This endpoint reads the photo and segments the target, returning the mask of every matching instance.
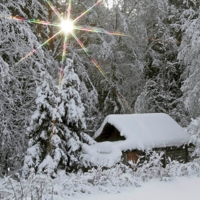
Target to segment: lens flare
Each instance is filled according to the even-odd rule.
[[[90,32],[101,33],[111,35],[121,36],[125,36],[129,37],[130,36],[119,32],[115,32],[107,31],[103,29],[99,28],[89,27],[79,26],[75,26],[74,29],[79,30]]]
[[[67,43],[68,37],[69,36],[65,35],[63,47],[62,60],[62,62],[60,71],[59,82],[59,86],[61,86],[62,76],[63,76],[64,62],[66,57]]]
[[[72,4],[71,0],[69,0],[67,14],[67,18],[69,21],[71,14],[71,10]]]
[[[74,26],[72,21],[70,20],[63,20],[60,25],[61,28],[64,33],[67,34],[71,33],[74,29]]]
[[[52,9],[59,19],[61,23],[60,24],[48,22],[49,21],[43,21],[32,19],[26,19],[21,17],[15,16],[1,16],[0,14],[0,18],[11,19],[17,20],[20,21],[25,21],[30,23],[34,23],[44,25],[48,25],[56,27],[59,27],[61,30],[47,40],[39,46],[26,55],[26,56],[17,62],[14,66],[18,64],[34,53],[40,48],[42,47],[55,37],[61,33],[63,32],[64,34],[64,40],[62,58],[62,63],[60,71],[59,83],[59,87],[61,84],[63,73],[67,47],[68,35],[71,34],[95,66],[106,80],[111,84],[112,84],[107,77],[106,74],[100,66],[96,61],[90,54],[86,47],[84,45],[79,39],[76,35],[75,32],[76,30],[83,31],[98,33],[108,34],[109,35],[122,36],[126,36],[130,37],[131,36],[118,32],[113,32],[104,30],[104,29],[93,27],[76,26],[75,23],[76,23],[85,15],[89,12],[96,6],[102,2],[104,1],[102,0],[97,0],[97,1],[94,5],[90,7],[84,12],[74,19],[72,21],[71,16],[72,0],[69,0],[68,5],[67,14],[66,18],[63,17],[53,5],[50,0],[45,0],[50,7]],[[128,109],[132,114],[132,111],[130,107],[121,94],[117,91],[116,90],[116,95],[120,98],[123,103]],[[56,121],[53,123],[53,127],[55,125]],[[52,135],[54,131],[52,128]]]
[[[50,7],[58,17],[60,20],[63,20],[63,18],[58,11],[49,0],[45,0],[48,4]]]
[[[24,21],[28,22],[33,23],[44,25],[55,26],[56,27],[60,25],[56,23],[50,23],[52,22],[38,20],[32,19],[27,19],[22,17],[14,16],[6,16],[0,15],[0,18],[10,19],[20,21]]]
[[[89,8],[79,16],[74,20],[73,21],[73,22],[77,22],[79,20],[90,11],[96,6],[104,0],[98,0],[94,5]]]
[[[56,36],[62,32],[63,31],[60,31],[58,32],[43,43],[37,47],[37,48],[33,50],[20,60],[16,63],[15,64],[14,66],[18,65],[18,64],[30,56],[34,53],[39,49],[45,45],[51,40],[56,37]]]
[[[107,77],[103,70],[99,65],[92,57],[89,53],[87,49],[83,44],[78,38],[75,33],[72,33],[73,36],[77,42],[81,47],[86,54],[88,56],[95,66],[104,77],[106,80],[107,78]]]

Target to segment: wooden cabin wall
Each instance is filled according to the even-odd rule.
[[[184,163],[188,162],[189,158],[188,150],[188,146],[187,145],[183,145],[179,147],[172,146],[174,147],[158,148],[154,149],[154,151],[159,152],[163,151],[165,155],[164,156],[162,162],[164,167],[171,161],[169,160],[173,161],[174,160],[181,162],[179,163]]]
[[[164,152],[164,154],[161,161],[163,165],[164,168],[168,162],[169,164],[169,159],[170,157],[171,161],[176,160],[182,163],[185,163],[189,161],[189,158],[188,147],[189,146],[185,145],[180,147],[176,147],[158,148],[152,150],[158,152]],[[143,163],[144,161],[149,159],[149,155],[146,155],[145,152],[144,152],[137,150],[132,150],[134,151],[129,151],[123,152],[122,159],[123,163],[128,165],[128,161],[133,161],[133,163],[136,163],[140,155],[144,157],[139,161]]]
[[[167,148],[166,151],[166,160],[167,164],[169,161],[169,157],[172,160],[176,160],[182,163],[184,163],[188,162],[188,151],[187,144],[186,146],[182,146],[178,148],[177,147]]]

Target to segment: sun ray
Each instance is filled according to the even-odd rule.
[[[64,62],[66,57],[67,43],[68,38],[67,34],[65,34],[63,47],[62,60],[60,72],[59,82],[59,86],[61,85],[62,77],[63,76]],[[68,22],[70,20],[71,12],[71,0],[69,0],[67,14],[67,18]]]
[[[59,83],[59,87],[61,84],[63,74],[64,64],[64,63],[66,56],[67,44],[68,36],[66,35],[65,34],[63,47],[62,60],[60,72]]]
[[[110,80],[109,80],[103,70],[99,65],[92,57],[89,53],[86,48],[83,44],[78,38],[75,33],[71,33],[75,39],[82,48],[87,55],[93,63],[103,76],[106,79],[111,86],[112,84]],[[126,101],[122,95],[116,90],[116,95],[120,98],[122,102],[129,111],[130,113],[134,113],[133,112],[131,108]]]
[[[59,18],[62,22],[63,18],[57,10],[49,0],[45,0],[54,12]]]
[[[32,23],[40,24],[45,25],[55,26],[59,26],[60,25],[56,23],[52,23],[47,21],[43,21],[32,19],[26,19],[22,17],[14,16],[0,16],[1,18],[10,19],[21,21],[26,21]]]
[[[79,30],[90,32],[101,33],[112,35],[121,36],[130,36],[119,32],[115,32],[107,31],[103,29],[99,28],[95,28],[80,26],[74,26],[74,29]]]
[[[69,0],[69,2],[67,14],[67,20],[70,20],[71,12],[71,2],[72,4],[71,0]]]
[[[116,93],[119,98],[120,98],[123,103],[127,108],[130,112],[131,113],[133,113],[133,111],[124,98],[116,89]]]
[[[73,23],[78,22],[76,21],[80,20],[80,18],[81,18],[91,10],[96,6],[104,0],[98,0],[94,5],[89,8],[75,19],[74,18]]]
[[[46,44],[55,37],[63,31],[61,30],[58,32],[50,38],[40,45],[35,49],[33,50],[28,54],[17,62],[14,66],[18,65],[18,64],[28,57],[34,53],[40,48]]]
[[[106,80],[107,78],[107,77],[103,70],[99,65],[92,57],[89,53],[85,46],[83,44],[78,38],[75,33],[71,32],[73,33],[71,33],[72,35],[78,43],[82,48],[86,54],[90,59],[96,67],[104,77]]]
[[[63,48],[62,59],[62,64],[64,64],[65,59],[66,55],[67,45],[68,36],[66,35],[65,35]]]

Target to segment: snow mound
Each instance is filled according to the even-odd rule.
[[[122,153],[120,149],[116,146],[112,145],[112,142],[105,142],[101,143],[97,143],[93,145],[90,146],[86,144],[85,143],[82,147],[85,154],[82,159],[83,164],[87,167],[88,165],[112,167],[113,165],[121,160]]]

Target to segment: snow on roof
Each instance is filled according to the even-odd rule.
[[[123,136],[127,139],[124,141],[113,142],[113,145],[117,145],[120,149],[124,151],[130,149],[146,150],[153,148],[173,146],[180,146],[188,142],[188,135],[182,127],[172,119],[169,115],[162,113],[150,113],[148,114],[136,114],[114,115],[110,115],[106,117],[103,123],[100,128],[96,132],[94,138],[98,137],[102,133],[104,126],[108,123],[114,126],[119,131],[121,136]]]

